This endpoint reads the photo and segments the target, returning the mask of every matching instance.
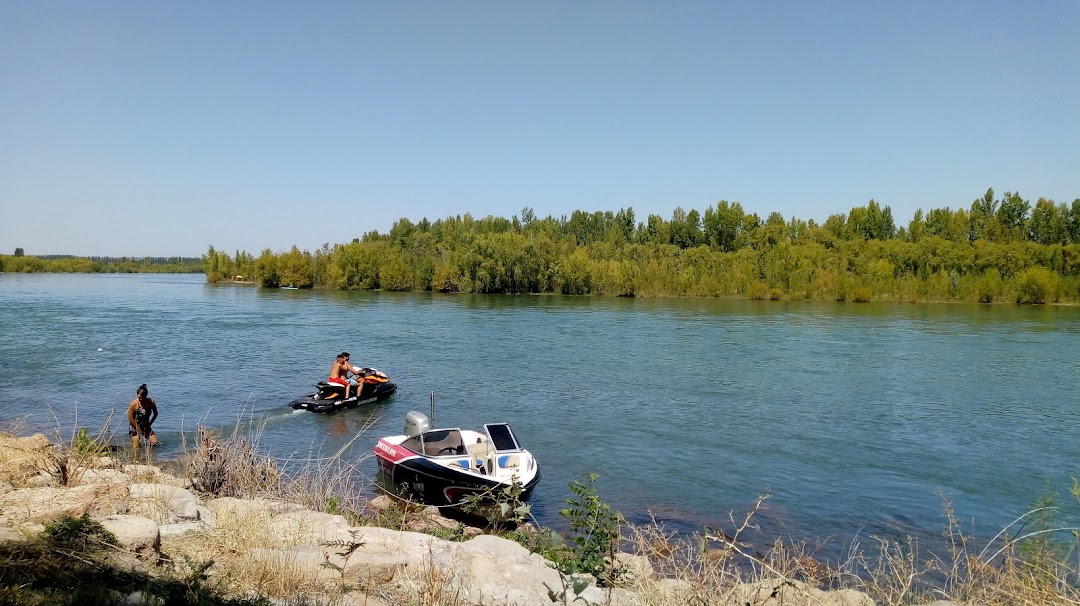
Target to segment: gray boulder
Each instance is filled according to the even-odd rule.
[[[181,522],[194,521],[199,519],[198,503],[194,495],[186,489],[167,484],[138,484],[131,484],[129,488],[132,501],[131,506],[131,513],[145,516],[153,519],[162,524],[173,524]]]
[[[161,556],[161,536],[159,526],[154,520],[136,515],[109,515],[98,520],[104,528],[116,536],[121,546],[145,560],[157,561]]]

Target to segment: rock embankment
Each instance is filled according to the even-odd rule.
[[[0,438],[0,542],[28,541],[43,530],[45,524],[62,516],[89,516],[117,536],[132,568],[153,575],[165,570],[180,574],[192,562],[215,561],[211,571],[240,595],[263,594],[282,603],[295,603],[299,596],[320,603],[359,604],[431,603],[522,606],[569,602],[620,605],[685,603],[685,596],[702,590],[686,586],[688,582],[656,576],[646,558],[625,554],[623,563],[635,572],[633,582],[622,588],[600,588],[592,581],[575,597],[574,580],[563,577],[548,561],[515,542],[491,535],[479,535],[456,543],[429,534],[350,524],[344,517],[310,510],[273,498],[216,498],[192,492],[190,482],[148,465],[125,464],[112,457],[83,457],[80,461],[62,460],[47,439],[37,434],[28,438]],[[824,592],[795,580],[780,580],[739,585],[712,603],[763,606],[807,604],[830,606],[872,606],[874,602],[864,594],[848,590]],[[432,509],[432,524],[442,524]]]

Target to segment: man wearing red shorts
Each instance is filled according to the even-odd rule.
[[[332,366],[328,380],[329,383],[345,386],[345,398],[348,398],[350,394],[351,384],[348,379],[348,373],[353,369],[349,363],[350,356],[348,352],[343,352],[337,356],[335,361]]]

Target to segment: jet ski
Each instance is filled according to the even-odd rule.
[[[355,407],[359,405],[376,402],[392,395],[396,390],[396,384],[390,381],[386,374],[376,369],[364,367],[356,375],[357,385],[351,386],[349,398],[345,398],[345,386],[325,381],[316,382],[317,392],[295,399],[289,405],[292,409],[323,413],[334,412]]]

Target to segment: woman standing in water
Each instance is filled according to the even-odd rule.
[[[129,421],[129,435],[132,439],[133,447],[138,448],[141,436],[147,438],[151,446],[156,446],[158,443],[156,435],[151,427],[158,415],[158,410],[155,401],[148,396],[148,390],[146,384],[142,384],[137,389],[137,397],[130,403],[127,416]]]

